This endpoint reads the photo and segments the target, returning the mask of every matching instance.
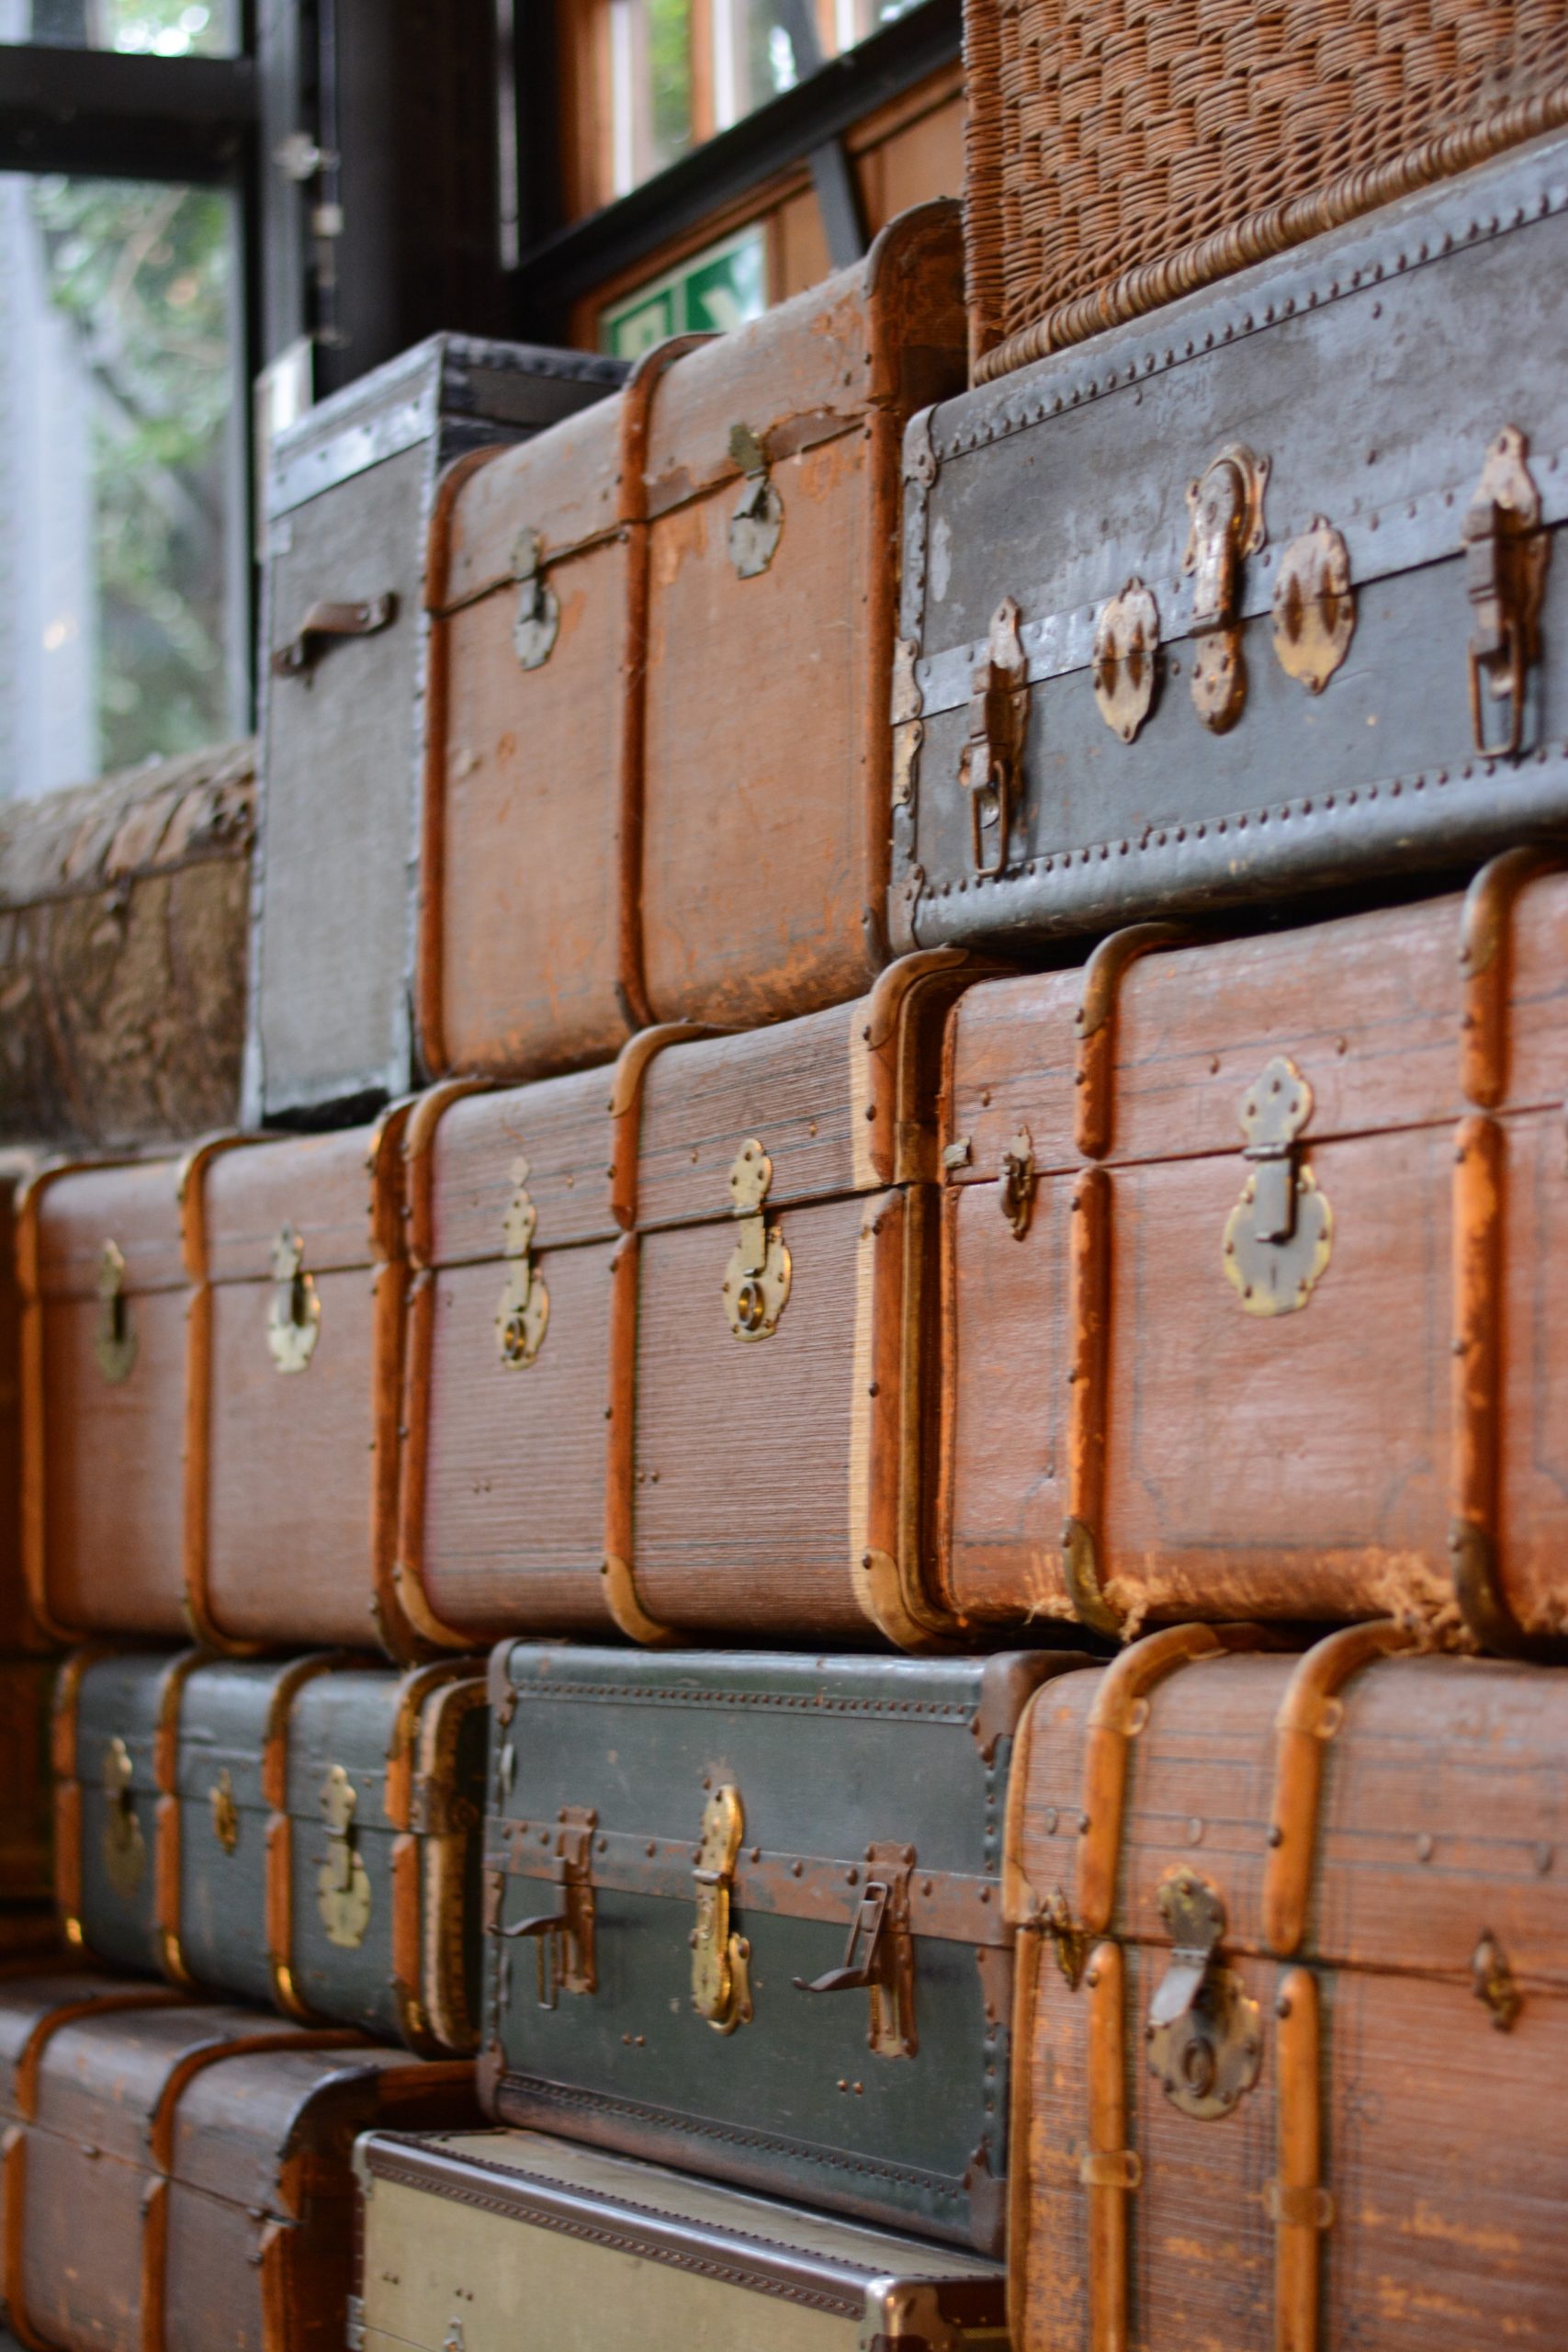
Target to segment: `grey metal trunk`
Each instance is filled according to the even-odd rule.
[[[485,2002],[479,2092],[492,2115],[995,2253],[1003,2232],[1012,1952],[998,1885],[1012,1730],[1031,1690],[1071,1660],[1043,1653],[965,1661],[669,1653],[655,1656],[511,1644],[492,1656],[491,1779],[485,1858]]]
[[[520,440],[614,390],[626,373],[622,363],[588,355],[437,335],[315,408],[276,442],[268,485],[261,666],[263,711],[260,838],[254,869],[251,995],[244,1080],[245,1118],[310,1125],[367,1113],[414,1078],[409,996],[417,865],[426,622],[423,611],[424,535],[437,476],[446,463],[484,443]]]
[[[916,417],[907,434],[902,650],[894,689],[897,797],[890,921],[896,948],[958,940],[1007,944],[1102,928],[1136,915],[1199,911],[1386,873],[1450,867],[1568,825],[1568,591],[1548,557],[1568,511],[1568,140],[1553,137],[1198,295]]]
[[[70,1661],[62,1679],[59,1700],[64,1734],[59,1759],[62,1795],[57,1814],[57,1878],[63,1927],[72,1942],[113,1966],[162,1974],[164,1953],[157,1913],[156,1860],[158,1837],[160,1729],[177,1702],[179,1683],[195,1662],[195,1654],[87,1653]]]

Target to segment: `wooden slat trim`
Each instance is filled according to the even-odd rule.
[[[1075,1181],[1070,1199],[1067,1317],[1071,1360],[1067,1369],[1066,1516],[1062,1537],[1063,1578],[1074,1613],[1089,1629],[1114,1641],[1126,1638],[1126,1622],[1105,1596],[1101,1581],[1109,1397],[1111,1179],[1102,1168],[1083,1170]]]
[[[1333,2224],[1333,2201],[1320,2179],[1322,2103],[1318,1985],[1311,1970],[1297,1966],[1282,1973],[1276,1998],[1276,2177],[1269,2186],[1267,2202],[1275,2231],[1274,2352],[1317,2352],[1322,2235]]]
[[[638,1165],[642,1093],[648,1068],[657,1055],[670,1046],[728,1034],[724,1029],[682,1021],[657,1024],[642,1029],[623,1046],[614,1066],[608,1108],[611,1125],[609,1170],[611,1212],[621,1230],[629,1232],[637,1223],[638,1209]]]
[[[635,1576],[635,1458],[637,1349],[639,1295],[640,1237],[634,1231],[624,1234],[612,1255],[606,1450],[604,1555],[602,1566],[604,1604],[615,1626],[631,1640],[645,1644],[660,1644],[673,1639],[672,1632],[648,1614],[637,1597]]]
[[[1518,896],[1540,875],[1562,869],[1562,857],[1535,846],[1519,845],[1499,854],[1478,871],[1465,894],[1460,919],[1459,956],[1464,1000],[1460,1048],[1461,1091],[1477,1109],[1496,1109],[1506,1097],[1508,1075],[1508,1003],[1513,922]]]
[[[1108,1939],[1093,1948],[1085,1974],[1088,2102],[1088,2146],[1079,2166],[1088,2199],[1087,2257],[1089,2352],[1127,2352],[1130,2222],[1129,2198],[1142,2184],[1142,2160],[1127,2144],[1125,2020],[1125,1962],[1119,1945]]]
[[[501,1081],[479,1078],[463,1078],[443,1080],[418,1096],[408,1120],[402,1142],[405,1253],[412,1266],[422,1269],[434,1265],[434,1208],[435,1154],[440,1123],[453,1104],[474,1094],[499,1091]]]
[[[1301,1657],[1289,1680],[1276,1719],[1275,1774],[1262,1901],[1264,1939],[1277,1957],[1289,1958],[1299,1950],[1305,1932],[1317,1849],[1320,1804],[1327,1745],[1337,1734],[1343,1719],[1342,1691],[1347,1682],[1374,1659],[1420,1647],[1416,1631],[1392,1619],[1347,1627],[1318,1642]]]
[[[1076,1013],[1075,1143],[1084,1158],[1099,1159],[1110,1153],[1113,1136],[1117,1020],[1121,986],[1129,968],[1145,954],[1188,943],[1194,936],[1190,927],[1171,922],[1153,922],[1129,926],[1104,938],[1094,949],[1084,967],[1079,1003]]]

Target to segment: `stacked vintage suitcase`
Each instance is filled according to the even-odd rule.
[[[367,2347],[865,2346],[1307,2352],[1559,2343],[1568,2271],[1567,2017],[1568,1458],[1553,1403],[1568,1280],[1568,752],[1558,713],[1568,644],[1552,589],[1568,301],[1568,18],[1555,2],[971,0],[969,203],[906,215],[858,267],[721,342],[664,345],[615,392],[591,365],[438,345],[310,423],[276,469],[245,1134],[33,1179],[19,1210],[28,1634],[73,1645],[54,1697],[55,1888],[74,1968],[2,1979],[4,2294],[17,2335],[61,2352],[353,2341]],[[17,1801],[18,1894],[36,1885],[40,1837]],[[540,384],[571,414],[522,440]],[[74,2211],[106,2218],[89,2267]]]

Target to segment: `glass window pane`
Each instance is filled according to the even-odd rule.
[[[0,0],[0,40],[71,48],[86,48],[173,57],[236,54],[240,46],[240,0]]]
[[[33,793],[122,765],[223,740],[245,724],[248,624],[241,401],[237,380],[239,290],[234,203],[225,191],[169,184],[0,174],[0,793]]]

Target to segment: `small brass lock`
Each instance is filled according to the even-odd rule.
[[[959,761],[959,784],[969,798],[972,862],[979,876],[999,875],[1007,865],[1027,724],[1027,665],[1019,631],[1020,607],[1010,596],[1002,601],[991,619],[986,651],[972,673],[967,737]]]
[[[1193,577],[1192,632],[1196,642],[1190,692],[1201,719],[1214,733],[1227,732],[1242,713],[1247,692],[1240,612],[1243,560],[1262,548],[1265,539],[1263,501],[1270,463],[1237,443],[1221,451],[1186,491],[1192,521],[1181,569]]]
[[[1159,616],[1156,596],[1136,575],[1106,605],[1096,629],[1092,649],[1091,677],[1097,704],[1107,725],[1126,743],[1134,741],[1151,710],[1159,676]]]
[[[559,628],[559,598],[545,578],[543,544],[539,533],[526,526],[519,533],[513,550],[512,573],[519,587],[519,603],[513,633],[513,649],[522,668],[529,672],[543,665],[554,648]]]
[[[133,1767],[125,1740],[115,1736],[105,1749],[102,1765],[102,1788],[107,1805],[101,1849],[106,1871],[116,1893],[125,1901],[133,1895],[145,1871],[146,1845],[131,1792]]]
[[[1244,1098],[1239,1120],[1246,1138],[1244,1156],[1252,1168],[1224,1229],[1224,1265],[1246,1313],[1269,1317],[1303,1308],[1330,1260],[1333,1232],[1332,1210],[1309,1165],[1297,1159],[1297,1140],[1313,1113],[1312,1087],[1286,1057],[1274,1057]]]
[[[321,1303],[312,1278],[302,1268],[304,1243],[296,1230],[287,1223],[280,1230],[272,1250],[273,1290],[268,1313],[267,1342],[276,1370],[281,1374],[298,1374],[307,1369],[317,1345],[321,1314]]]
[[[1213,2120],[1228,2114],[1258,2079],[1262,2051],[1259,2005],[1247,1994],[1241,1977],[1217,1962],[1214,1952],[1225,1930],[1225,1907],[1216,1891],[1195,1872],[1182,1867],[1168,1875],[1159,1890],[1158,1907],[1173,1940],[1170,1962],[1150,2005],[1146,2032],[1149,2065],[1174,2106],[1195,2120]]]
[[[372,1891],[366,1865],[355,1849],[354,1825],[358,1795],[343,1766],[333,1765],[323,1781],[319,1800],[328,1833],[328,1855],[317,1871],[317,1907],[330,1940],[339,1948],[356,1949],[363,1943],[371,1916]]]
[[[137,1356],[137,1338],[130,1319],[130,1305],[125,1294],[125,1261],[122,1252],[111,1238],[103,1243],[96,1282],[99,1313],[94,1352],[104,1380],[117,1385],[129,1378]]]
[[[722,1287],[726,1311],[734,1336],[742,1340],[759,1340],[773,1334],[789,1299],[793,1261],[779,1227],[766,1218],[764,1204],[773,1178],[773,1162],[759,1140],[748,1139],[732,1165],[728,1181],[739,1237],[728,1261]]]
[[[534,1363],[544,1342],[549,1316],[549,1300],[547,1286],[534,1266],[533,1250],[538,1215],[525,1187],[530,1164],[521,1156],[514,1161],[511,1171],[514,1188],[503,1222],[503,1256],[509,1269],[495,1319],[498,1349],[502,1363],[507,1369],[523,1369]]]
[[[743,424],[731,428],[728,445],[730,458],[745,476],[745,486],[729,521],[728,543],[730,559],[739,578],[757,578],[769,568],[781,537],[784,511],[782,497],[771,478],[764,444],[752,429]]]
[[[1281,554],[1272,598],[1273,644],[1280,667],[1314,695],[1321,693],[1348,653],[1354,632],[1356,614],[1348,548],[1341,534],[1319,515],[1306,533],[1289,543]]]
[[[1032,1138],[1027,1128],[1021,1128],[1002,1155],[1000,1193],[1001,1209],[1016,1239],[1022,1240],[1029,1231],[1038,1179]]]
[[[238,1843],[240,1824],[229,1770],[226,1767],[220,1770],[217,1780],[209,1792],[212,1832],[216,1840],[226,1854],[232,1854]]]
[[[753,2018],[749,1974],[750,1941],[733,1930],[731,1919],[734,1873],[744,1829],[744,1810],[739,1789],[725,1783],[712,1791],[705,1806],[698,1856],[694,1871],[697,1922],[691,1934],[693,2006],[716,2031],[726,2036]]]

